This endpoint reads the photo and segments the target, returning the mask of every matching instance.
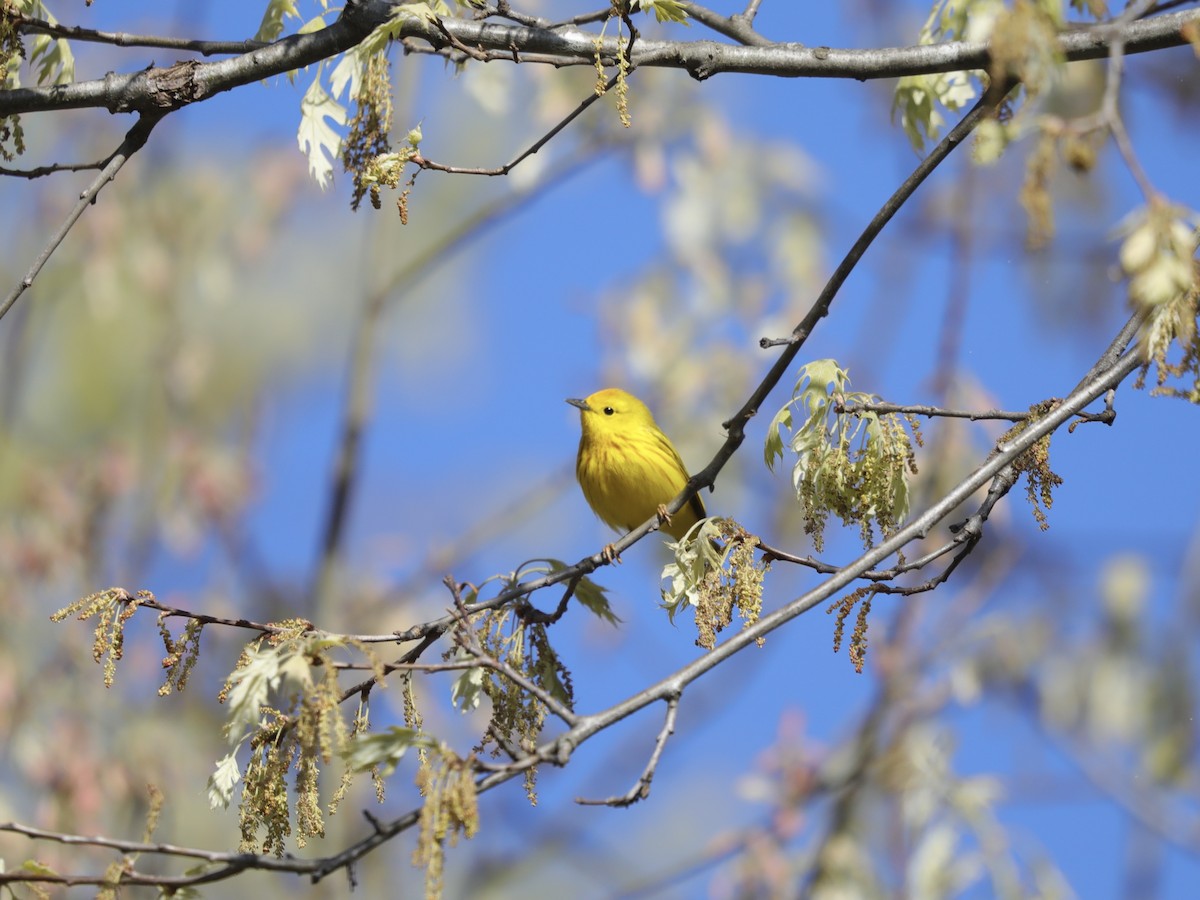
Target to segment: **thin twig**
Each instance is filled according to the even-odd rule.
[[[1141,17],[1154,6],[1154,0],[1138,0],[1129,5],[1111,25],[1111,39],[1105,91],[1102,102],[1101,112],[1122,158],[1146,200],[1156,197],[1157,193],[1137,157],[1126,129],[1119,108],[1120,84],[1123,76],[1126,41],[1126,28],[1129,23]]]
[[[714,31],[748,46],[771,46],[774,42],[755,31],[752,26],[753,14],[742,13],[727,17],[696,3],[684,2],[680,4],[689,16]]]
[[[130,157],[144,146],[150,134],[160,117],[143,114],[136,122],[114,153],[106,160],[102,169],[92,182],[80,193],[78,201],[34,261],[24,277],[0,305],[0,319],[8,312],[16,301],[32,284],[48,260],[89,205],[93,203],[102,189],[113,180]]]
[[[4,176],[31,179],[36,179],[60,172],[89,171],[100,169],[105,165],[105,160],[95,162],[70,164],[64,163],[58,163],[26,169],[0,167],[0,176]]]
[[[447,165],[430,160],[418,154],[411,158],[411,162],[421,168],[447,173],[489,176],[501,176],[506,175],[527,158],[537,153],[576,118],[613,88],[621,76],[618,72],[609,78],[602,92],[593,91],[566,116],[535,142],[509,162],[501,166],[493,168],[463,167]],[[627,74],[632,74],[632,67]]]
[[[667,708],[663,725],[656,738],[654,747],[646,766],[639,778],[626,794],[603,799],[576,798],[575,803],[582,805],[602,805],[623,808],[649,797],[651,784],[667,742],[675,730],[680,695],[676,694],[666,697]]]
[[[939,417],[968,419],[972,421],[987,420],[1003,420],[1015,422],[1027,420],[1035,415],[1028,411],[1009,411],[996,409],[980,411],[950,409],[927,405],[909,405],[881,402],[865,402],[845,403],[844,400],[835,399],[832,404],[834,411],[840,414],[856,415],[866,412],[886,414],[903,414],[924,416],[932,418]],[[1100,413],[1081,413],[1077,422],[1100,422],[1110,424],[1115,415],[1110,409]],[[1050,398],[1050,402],[1055,402],[1058,398]]]
[[[13,20],[23,31],[45,34],[54,37],[85,42],[102,43],[122,47],[136,47],[161,48],[198,53],[205,56],[242,54],[268,46],[267,42],[251,40],[235,41],[211,41],[103,31],[77,26],[53,23],[17,13]]]

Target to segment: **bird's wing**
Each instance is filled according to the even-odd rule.
[[[667,437],[660,430],[654,429],[655,437],[663,454],[674,462],[679,472],[685,480],[689,478],[687,469],[678,452]],[[688,505],[698,519],[704,519],[707,514],[703,502],[698,493],[689,498]]]

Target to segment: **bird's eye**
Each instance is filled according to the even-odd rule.
[[[608,416],[611,416],[615,414],[614,408],[610,406],[606,406],[603,410],[604,414]]]

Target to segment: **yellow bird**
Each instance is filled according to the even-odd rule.
[[[665,506],[684,488],[689,476],[677,450],[657,425],[650,411],[642,401],[620,389],[608,388],[592,394],[585,399],[567,399],[568,403],[579,408],[582,431],[576,463],[577,478],[587,502],[599,518],[617,531],[629,531],[657,514],[662,522],[662,530],[677,540],[706,513],[702,500],[696,495],[672,517],[667,517]]]

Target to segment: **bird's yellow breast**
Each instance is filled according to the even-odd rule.
[[[621,531],[631,530],[655,515],[659,506],[667,503],[682,490],[689,477],[675,449],[653,422],[648,426],[640,424],[618,430],[607,428],[588,428],[586,415],[577,458],[577,477],[586,500],[599,517],[612,528]],[[678,540],[704,513],[703,503],[696,497],[663,526],[663,530]]]

